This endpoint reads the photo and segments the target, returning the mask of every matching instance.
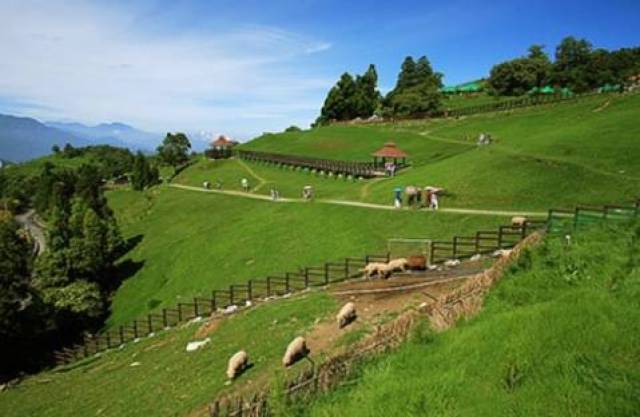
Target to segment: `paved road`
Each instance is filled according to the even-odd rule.
[[[521,211],[499,210],[469,209],[470,208],[441,208],[436,212],[496,216],[503,216],[507,217],[514,216],[545,217],[549,213],[541,211]],[[213,190],[197,187],[178,184],[169,184],[169,187],[193,191],[208,193],[214,193],[261,200],[272,200],[269,196],[230,190]],[[389,205],[344,200],[326,199],[315,199],[316,203],[348,206],[382,210],[399,210]],[[299,198],[280,198],[276,202],[287,203],[306,203],[306,200]],[[403,210],[412,210],[406,206]]]
[[[46,249],[46,242],[44,229],[36,222],[34,218],[35,214],[35,210],[31,209],[26,212],[22,214],[15,216],[15,220],[23,227],[27,229],[30,234],[33,238],[35,242],[36,247],[35,248],[37,255],[41,255]]]

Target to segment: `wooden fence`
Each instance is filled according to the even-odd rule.
[[[128,324],[114,328],[100,334],[86,335],[80,343],[62,349],[54,353],[57,364],[66,364],[127,343],[198,317],[210,316],[215,313],[222,313],[224,309],[230,306],[241,306],[247,303],[284,295],[312,287],[323,286],[361,276],[361,269],[366,263],[379,261],[388,262],[390,258],[390,253],[357,257],[348,257],[336,262],[327,262],[321,265],[306,267],[297,271],[250,280],[243,284],[232,284],[226,289],[213,290],[210,294],[196,297],[191,300],[181,302],[172,308],[164,308],[157,312],[151,313]],[[609,220],[626,220],[639,217],[640,211],[640,199],[629,205],[607,205],[600,207],[579,206],[572,210],[550,209],[546,220],[529,220],[521,226],[505,225],[495,230],[479,231],[471,236],[454,236],[450,241],[434,240],[430,247],[429,260],[431,264],[438,264],[450,259],[463,259],[478,254],[487,254],[499,249],[511,248],[534,231],[546,227],[552,232],[559,232],[598,221]]]
[[[341,174],[347,176],[360,177],[367,178],[375,176],[376,168],[373,163],[313,158],[302,156],[243,150],[237,150],[236,155],[242,159],[252,161],[273,163],[286,166],[299,167],[304,169],[320,171],[328,173]]]

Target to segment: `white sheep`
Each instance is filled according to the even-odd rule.
[[[449,267],[455,267],[460,265],[461,261],[457,259],[449,259],[444,262],[444,266]]]
[[[388,268],[390,268],[392,272],[398,270],[404,273],[409,264],[408,260],[405,258],[398,258],[392,260],[387,263]]]
[[[337,322],[339,329],[344,327],[356,319],[357,315],[356,314],[356,310],[354,302],[348,302],[342,307],[336,317]]]
[[[306,341],[304,337],[298,336],[289,344],[287,348],[284,356],[282,360],[283,366],[288,367],[292,365],[297,361],[307,356],[311,352],[306,345]]]
[[[380,275],[380,269],[386,269],[387,264],[379,262],[370,262],[360,271],[364,272],[366,278],[370,278],[375,274]]]
[[[513,227],[524,227],[527,221],[527,218],[523,216],[515,216],[511,218],[511,223]]]
[[[237,376],[247,367],[248,363],[248,355],[244,350],[240,350],[232,356],[229,360],[227,369],[226,374],[229,379],[233,379]]]

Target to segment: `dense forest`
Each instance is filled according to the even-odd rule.
[[[106,186],[129,182],[133,190],[143,190],[160,182],[158,164],[167,164],[176,167],[188,160],[189,140],[184,134],[169,134],[154,157],[148,157],[139,152],[135,155],[128,150],[109,146],[95,146],[76,148],[68,144],[62,148],[53,146],[53,155],[38,164],[18,164],[0,169],[0,309],[0,355],[7,360],[0,361],[0,382],[23,372],[33,372],[51,363],[53,350],[78,341],[85,332],[93,332],[101,328],[108,313],[110,296],[127,276],[128,265],[118,264],[118,260],[132,246],[121,235],[117,222],[105,196]],[[37,257],[32,238],[13,217],[21,213],[36,213],[37,221],[45,230],[45,249]]]

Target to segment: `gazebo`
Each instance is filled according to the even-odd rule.
[[[230,139],[224,135],[220,135],[217,139],[210,141],[210,148],[205,151],[205,155],[210,158],[216,159],[219,158],[228,158],[232,156],[232,149],[238,142]]]
[[[381,165],[384,165],[387,161],[392,160],[396,166],[402,166],[406,165],[406,159],[408,156],[408,154],[398,148],[394,142],[386,142],[384,146],[376,151],[372,154],[373,158],[374,166],[377,167]]]

